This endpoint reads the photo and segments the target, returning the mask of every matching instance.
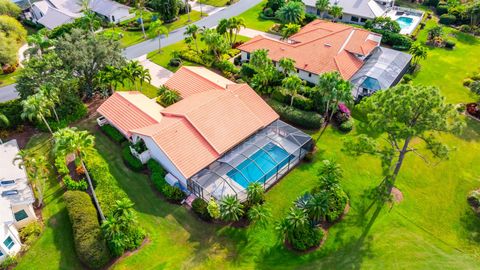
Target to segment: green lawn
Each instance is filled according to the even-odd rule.
[[[226,6],[229,1],[230,0],[199,0],[198,2],[202,4],[218,7],[221,7]]]
[[[117,90],[118,91],[139,91],[146,95],[146,96],[150,98],[154,98],[157,97],[158,88],[152,85],[147,82],[143,82],[141,85],[139,81],[137,81],[136,84],[132,84],[130,81],[125,81],[125,85],[124,86],[120,85]]]
[[[249,28],[265,32],[268,32],[270,29],[276,22],[271,20],[265,20],[259,17],[260,13],[261,13],[266,2],[267,1],[264,1],[246,11],[238,16],[244,18],[245,22],[247,28]]]
[[[169,62],[172,57],[171,54],[175,51],[180,51],[188,48],[187,44],[183,40],[179,42],[162,48],[162,52],[160,53],[157,51],[151,52],[147,55],[148,59],[157,64],[173,72],[179,69],[179,67],[173,67],[169,65]],[[198,64],[189,61],[183,60],[183,65],[190,66],[197,66]],[[198,39],[199,50],[206,49],[206,45]],[[246,41],[250,39],[250,38],[242,36],[238,36],[236,41]],[[193,43],[191,48],[195,49],[195,45]]]
[[[18,69],[13,72],[9,74],[0,74],[0,87],[1,87],[12,84],[16,82],[16,77],[18,76],[20,69],[19,67]]]
[[[118,26],[120,27],[110,28],[104,31],[107,33],[115,33],[123,35],[120,41],[122,47],[128,47],[144,41],[143,35],[142,31],[129,31],[124,27]],[[188,15],[184,14],[179,16],[179,19],[171,23],[164,24],[170,32],[178,28],[182,27],[192,22],[200,20],[200,12],[192,10],[190,14],[190,22],[188,20]],[[151,13],[144,16],[151,16]],[[149,31],[146,28],[145,31]]]

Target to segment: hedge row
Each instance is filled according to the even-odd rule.
[[[379,29],[372,29],[372,31],[378,33],[382,35],[382,44],[388,45],[400,50],[409,50],[413,42],[414,41],[410,38],[404,35],[383,30]]]
[[[274,100],[269,100],[268,102],[271,107],[279,114],[282,119],[294,125],[302,128],[311,129],[319,129],[323,122],[323,117],[319,114],[315,112],[309,112],[305,111],[286,105]]]
[[[103,211],[105,216],[110,216],[114,207],[115,201],[120,200],[123,198],[127,197],[125,192],[118,186],[117,182],[111,174],[108,165],[105,160],[101,157],[97,151],[91,151],[84,160],[89,173],[95,186],[95,191],[98,200]]]
[[[144,164],[142,164],[142,162],[132,154],[130,149],[129,144],[122,149],[122,157],[124,161],[125,164],[131,169],[136,172],[140,171],[144,168]]]
[[[311,99],[304,96],[300,94],[298,94],[294,97],[293,102],[293,107],[294,107],[301,110],[307,111],[311,111],[314,107],[314,103]],[[281,89],[277,89],[272,92],[272,99],[285,104],[290,105],[291,101],[291,96]]]
[[[119,144],[126,140],[122,133],[119,131],[114,127],[109,124],[104,124],[106,125],[101,126],[101,130],[109,137],[115,142]]]
[[[147,166],[151,173],[150,177],[156,189],[169,201],[176,203],[180,203],[186,196],[184,192],[178,187],[172,186],[166,182],[165,177],[166,173],[162,166],[152,159],[147,162]]]
[[[70,220],[72,224],[76,253],[81,262],[90,268],[95,269],[101,268],[109,262],[110,258],[110,254],[102,233],[98,220],[96,210],[88,194],[80,191],[68,191],[63,195]]]

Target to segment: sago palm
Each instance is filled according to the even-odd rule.
[[[246,190],[247,192],[247,200],[253,205],[259,204],[260,203],[264,201],[264,189],[262,185],[258,182],[253,182],[248,185]]]

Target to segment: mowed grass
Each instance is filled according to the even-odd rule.
[[[218,7],[221,7],[226,6],[229,1],[230,0],[199,0],[198,2],[202,4]]]
[[[262,11],[266,3],[266,1],[262,1],[262,2],[251,8],[238,16],[244,18],[245,22],[247,28],[249,28],[265,32],[268,32],[276,22],[272,20],[267,20],[260,18],[260,14]]]
[[[18,69],[13,72],[8,74],[0,74],[0,87],[6,86],[12,84],[16,82],[16,77],[18,76],[21,69],[20,68],[16,68]]]
[[[455,49],[451,50],[443,48],[438,48],[428,47],[428,54],[427,59],[420,62],[421,70],[414,79],[414,83],[426,85],[434,85],[440,87],[442,94],[446,96],[449,101],[453,103],[464,103],[479,100],[473,93],[463,86],[463,80],[471,75],[475,71],[479,71],[480,67],[480,40],[468,34],[462,33],[447,27],[443,27],[447,39],[455,41],[456,43]],[[421,31],[418,37],[419,42],[425,43],[427,36],[427,31],[438,24],[433,20],[429,20],[424,30]]]
[[[64,192],[55,175],[51,175],[48,179],[44,202],[45,206],[42,210],[44,229],[39,239],[33,244],[25,255],[20,258],[19,263],[15,268],[28,270],[35,269],[81,269],[83,268],[76,256],[73,239],[71,224],[64,203],[62,196]],[[41,134],[33,136],[26,148],[29,149],[39,155],[48,156],[51,149],[51,146],[48,140],[52,136],[45,134]],[[49,164],[53,167],[53,161]]]
[[[146,95],[146,96],[150,98],[154,98],[158,96],[158,88],[152,85],[147,82],[140,83],[140,80],[138,80],[134,83],[130,82],[132,81],[125,80],[124,85],[119,85],[119,87],[115,90],[118,91],[139,91]]]

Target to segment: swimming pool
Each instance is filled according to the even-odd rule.
[[[226,174],[228,176],[244,188],[247,188],[250,182],[263,182],[273,176],[277,172],[275,168],[278,164],[280,168],[287,164],[289,160],[289,153],[271,142],[266,145],[257,151],[244,161]]]
[[[397,18],[396,20],[399,25],[401,29],[405,29],[409,28],[412,24],[413,22],[413,18],[407,17],[402,16],[402,17]]]

